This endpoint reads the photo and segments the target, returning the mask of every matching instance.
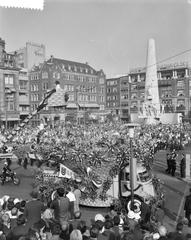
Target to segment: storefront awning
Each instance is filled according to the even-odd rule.
[[[85,104],[80,104],[79,103],[80,107],[89,108],[99,108],[100,106],[98,104],[94,103],[83,103]]]
[[[78,106],[74,103],[68,103],[66,107],[67,108],[78,108]]]

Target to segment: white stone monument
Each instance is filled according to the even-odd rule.
[[[149,39],[148,44],[147,56],[146,67],[146,71],[145,90],[145,97],[143,107],[143,116],[145,119],[145,123],[150,124],[155,124],[159,122],[160,110],[160,104],[158,86],[157,69],[156,60],[155,41],[154,39]]]

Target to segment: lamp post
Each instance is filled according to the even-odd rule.
[[[139,124],[133,123],[128,123],[130,124],[126,124],[129,130],[130,146],[130,180],[131,196],[131,210],[134,211],[134,189],[136,188],[137,174],[136,164],[136,160],[137,159],[133,158],[133,146],[134,132],[134,128],[139,126]]]

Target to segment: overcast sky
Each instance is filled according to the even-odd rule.
[[[146,60],[147,42],[149,38],[154,38],[156,42],[157,61],[165,59],[191,48],[191,0],[88,0],[63,0],[57,1],[49,0],[45,0],[45,6],[43,11],[16,9],[11,9],[0,8],[0,37],[6,41],[6,51],[12,51],[25,46],[26,41],[30,41],[45,44],[47,59],[51,55],[58,58],[80,62],[87,62],[97,70],[103,69],[108,77],[126,73],[132,68],[140,66],[145,66]],[[170,60],[170,62],[187,61],[191,62],[191,51]]]

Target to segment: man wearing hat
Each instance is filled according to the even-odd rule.
[[[184,207],[185,215],[185,216],[188,220],[188,226],[191,227],[191,215],[190,217],[191,213],[191,189],[190,187],[189,194],[190,195],[186,196]]]

